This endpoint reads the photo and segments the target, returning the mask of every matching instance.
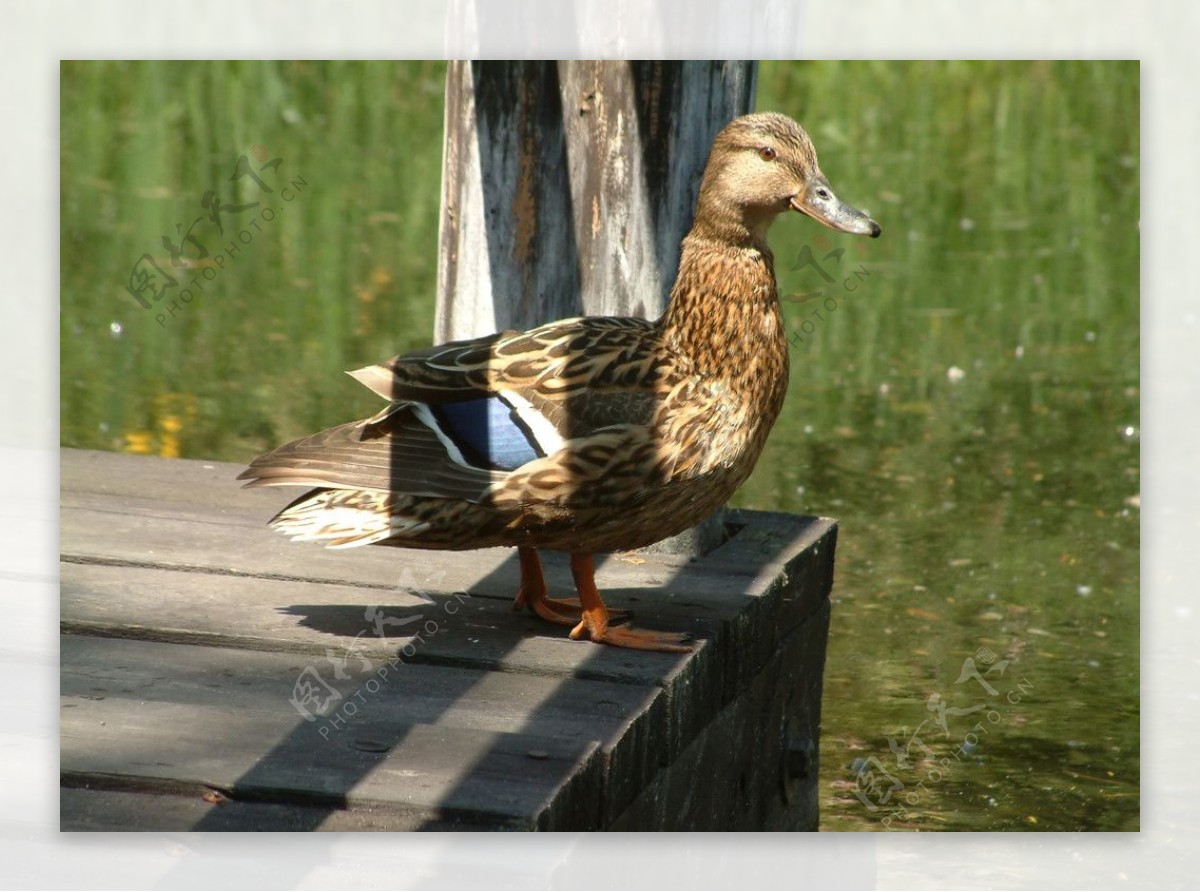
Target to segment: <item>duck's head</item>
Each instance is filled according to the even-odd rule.
[[[745,235],[763,245],[768,227],[779,214],[792,210],[805,214],[835,230],[874,237],[881,235],[881,227],[865,213],[839,199],[820,170],[812,143],[806,132],[792,119],[777,113],[756,113],[734,119],[717,136],[703,176],[697,210],[697,227],[716,236],[737,240]]]

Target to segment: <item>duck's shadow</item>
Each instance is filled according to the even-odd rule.
[[[413,637],[421,630],[423,621],[442,610],[435,602],[401,605],[358,605],[300,604],[277,608],[279,613],[299,617],[298,626],[326,634],[351,638],[369,637],[384,639],[393,638],[404,639]]]

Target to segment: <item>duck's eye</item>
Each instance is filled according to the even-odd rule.
[[[777,153],[776,149],[770,146],[764,146],[759,149],[760,158],[767,161],[774,161],[777,157]]]

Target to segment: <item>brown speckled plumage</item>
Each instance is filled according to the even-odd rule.
[[[390,403],[371,419],[340,426],[291,443],[256,459],[242,476],[252,485],[305,484],[320,487],[296,500],[270,522],[292,538],[340,547],[373,543],[417,548],[462,549],[507,545],[521,548],[522,588],[517,600],[551,621],[577,623],[571,636],[648,649],[683,650],[681,638],[611,625],[590,577],[590,553],[638,548],[694,526],[722,505],[751,473],[784,402],[789,358],[766,231],[779,214],[793,208],[844,231],[878,236],[877,224],[833,196],[805,132],[784,115],[764,114],[739,117],[718,135],[702,181],[694,227],[683,243],[679,270],[667,311],[656,323],[632,318],[578,318],[419,351],[352,374]],[[460,440],[440,412],[497,399],[538,453],[513,468],[467,455],[472,438]],[[546,599],[535,548],[572,552],[582,607]]]

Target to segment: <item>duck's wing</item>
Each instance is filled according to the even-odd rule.
[[[285,444],[255,459],[239,477],[248,486],[306,485],[325,488],[382,490],[435,497],[477,501],[504,474],[453,459],[433,428],[422,419],[414,407],[397,406],[374,418],[341,425]]]
[[[558,322],[525,332],[509,332],[428,348],[350,373],[391,404],[371,419],[336,427],[287,444],[255,460],[241,476],[252,485],[304,484],[336,488],[389,490],[408,494],[479,501],[496,484],[524,465],[562,450],[569,441],[577,449],[598,431],[621,425],[648,424],[660,395],[663,364],[653,324],[641,319],[591,317]]]

